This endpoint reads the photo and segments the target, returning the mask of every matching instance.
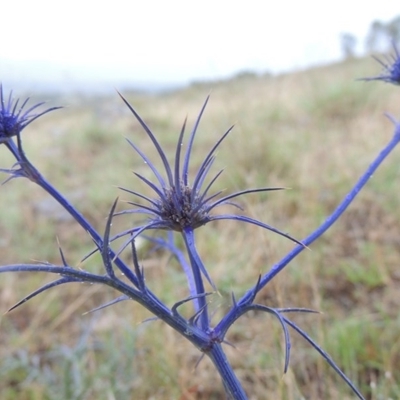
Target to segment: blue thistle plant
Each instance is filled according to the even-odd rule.
[[[24,110],[30,98],[27,98],[18,108],[19,100],[18,98],[14,103],[11,91],[7,99],[5,99],[2,84],[0,84],[0,100],[1,104],[0,111],[0,144],[8,142],[11,137],[17,137],[22,131],[25,128],[36,119],[45,114],[54,110],[61,108],[62,107],[52,107],[36,114],[31,113],[45,103],[43,102],[34,105],[28,109]]]
[[[382,74],[372,77],[362,78],[359,80],[370,81],[382,81],[396,85],[400,85],[400,53],[398,48],[395,42],[393,41],[393,46],[394,54],[389,55],[384,61],[374,55],[373,57],[383,68]]]
[[[186,121],[183,125],[178,139],[173,167],[169,164],[166,154],[149,128],[125,98],[119,95],[139,122],[153,143],[163,163],[165,175],[161,174],[139,148],[128,139],[129,143],[151,169],[156,179],[156,184],[138,173],[134,174],[155,192],[154,199],[124,187],[120,189],[145,201],[145,205],[131,200],[134,209],[117,212],[117,198],[111,206],[103,234],[98,233],[79,211],[39,173],[26,156],[22,148],[21,133],[24,128],[39,117],[60,107],[52,107],[36,114],[31,113],[44,103],[38,104],[24,111],[28,98],[18,109],[18,99],[14,104],[11,93],[6,101],[0,86],[0,144],[4,144],[17,160],[13,168],[0,170],[9,175],[8,181],[13,178],[27,178],[41,187],[60,204],[91,237],[102,258],[104,273],[96,274],[70,266],[60,246],[60,266],[46,262],[31,264],[14,264],[0,267],[0,273],[11,272],[43,272],[56,275],[56,279],[29,294],[12,307],[10,311],[50,288],[73,282],[87,282],[110,286],[122,294],[115,299],[92,310],[96,311],[123,301],[134,300],[150,311],[156,318],[165,322],[190,342],[212,361],[221,378],[228,397],[237,400],[246,400],[247,396],[233,370],[222,347],[228,330],[240,317],[250,311],[263,312],[273,315],[281,325],[285,343],[284,373],[288,370],[291,346],[289,328],[293,329],[314,348],[347,384],[358,398],[364,399],[361,393],[324,350],[303,330],[286,316],[291,313],[312,313],[316,311],[304,308],[273,308],[255,302],[257,294],[300,253],[329,229],[348,207],[382,162],[400,142],[400,123],[392,119],[395,126],[394,135],[332,214],[316,229],[301,241],[269,225],[241,214],[213,214],[220,205],[232,205],[241,208],[231,200],[246,194],[282,190],[282,187],[247,189],[220,198],[221,192],[209,193],[223,170],[208,178],[218,148],[231,131],[232,127],[227,130],[206,155],[191,183],[189,179],[189,166],[196,132],[209,98],[207,98],[192,129],[183,159],[181,155]],[[195,246],[194,230],[216,220],[232,220],[253,224],[278,234],[292,241],[297,245],[266,273],[258,277],[255,284],[238,300],[232,292],[232,302],[230,310],[212,326],[206,298],[211,294],[204,291],[203,275],[216,291],[216,286],[212,281]],[[177,300],[171,308],[164,304],[147,286],[144,271],[139,262],[134,239],[147,230],[167,230],[167,239],[160,237],[148,237],[153,243],[166,249],[177,258],[188,280],[189,297]],[[149,220],[144,224],[112,236],[111,229],[113,217],[124,214],[144,214]],[[399,54],[397,50],[393,66],[384,65],[388,74],[377,79],[391,82],[397,79]],[[183,317],[178,308],[189,302],[194,304],[194,314],[189,318]],[[127,241],[119,251],[114,251],[111,246],[114,240],[128,235]],[[130,245],[132,266],[123,261],[119,254]],[[185,245],[184,251],[175,245],[173,236],[176,232],[182,235]],[[122,276],[115,273],[120,270]]]
[[[207,185],[205,183],[215,159],[215,153],[220,145],[232,130],[233,125],[227,130],[206,155],[191,184],[189,180],[189,167],[195,136],[209,98],[206,98],[189,137],[185,155],[182,164],[181,153],[186,124],[185,120],[179,135],[175,155],[174,165],[171,166],[164,151],[151,130],[126,99],[119,93],[121,98],[138,121],[153,143],[162,161],[167,179],[165,180],[148,157],[131,141],[127,139],[129,143],[149,167],[158,181],[155,184],[139,173],[134,174],[153,190],[157,197],[151,198],[130,189],[119,188],[146,201],[147,205],[142,204],[132,201],[127,202],[137,208],[120,212],[117,215],[130,213],[147,215],[149,220],[146,224],[123,232],[115,236],[112,240],[129,235],[128,241],[123,245],[118,254],[138,235],[147,229],[158,229],[181,232],[191,259],[192,273],[187,279],[194,283],[195,290],[190,292],[193,297],[205,292],[201,276],[202,273],[215,291],[216,287],[199,257],[195,246],[194,235],[194,230],[212,221],[229,219],[256,225],[285,237],[300,245],[302,243],[289,235],[267,224],[244,215],[227,214],[213,215],[212,211],[222,205],[227,204],[242,208],[230,200],[251,193],[284,190],[280,187],[248,189],[218,198],[222,191],[210,194],[210,190],[223,171],[222,169],[212,177]],[[208,327],[205,298],[196,299],[197,308],[203,309],[203,328]]]
[[[216,199],[220,195],[221,191],[210,195],[209,192],[218,177],[222,174],[223,170],[214,175],[207,186],[203,189],[204,184],[215,158],[215,151],[232,130],[233,126],[228,129],[212,148],[201,164],[192,184],[189,181],[189,165],[195,136],[202,116],[209,99],[207,98],[198,116],[193,129],[190,135],[181,171],[181,152],[186,124],[185,119],[177,144],[174,164],[172,168],[161,146],[150,129],[125,98],[120,94],[122,99],[139,122],[153,143],[164,165],[167,181],[162,176],[155,166],[133,142],[127,139],[129,143],[141,157],[153,172],[158,182],[155,184],[136,172],[135,175],[152,189],[158,197],[153,199],[131,190],[125,188],[121,189],[147,201],[148,205],[139,204],[132,201],[128,203],[139,208],[122,212],[118,214],[135,213],[149,214],[149,222],[145,225],[123,233],[124,235],[148,229],[162,229],[183,232],[196,229],[212,221],[228,219],[254,224],[276,233],[289,239],[296,243],[301,244],[297,239],[267,224],[243,215],[224,214],[220,215],[211,215],[212,211],[219,206],[227,204],[239,206],[231,202],[232,199],[250,193],[284,190],[280,187],[249,189],[241,191]]]

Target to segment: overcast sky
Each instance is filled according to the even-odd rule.
[[[31,81],[42,78],[50,81],[101,80],[116,84],[122,81],[142,82],[183,83],[205,78],[210,79],[229,76],[241,70],[280,72],[341,59],[339,36],[341,32],[351,32],[361,40],[359,50],[363,49],[363,42],[372,21],[377,19],[387,21],[400,14],[400,9],[395,7],[396,0],[382,0],[371,2],[344,0],[241,1],[209,0],[195,1],[185,0],[115,0],[111,1],[73,0],[66,1],[44,0],[2,1],[1,12],[0,79]]]

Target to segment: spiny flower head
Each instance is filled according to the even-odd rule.
[[[360,79],[366,81],[378,80],[397,85],[400,85],[400,53],[398,48],[394,42],[393,43],[394,53],[387,57],[386,60],[382,60],[374,56],[374,59],[378,62],[383,66],[383,70],[381,74],[374,77],[364,78]]]
[[[234,204],[230,200],[239,196],[250,193],[280,190],[285,189],[280,187],[251,189],[241,191],[216,199],[222,192],[209,194],[211,188],[223,171],[222,169],[212,177],[206,185],[205,181],[215,158],[215,153],[218,147],[231,131],[233,126],[227,130],[206,155],[195,176],[193,182],[189,182],[189,164],[196,132],[209,98],[207,98],[199,114],[189,137],[185,154],[182,161],[181,152],[186,124],[186,119],[181,130],[176,148],[174,166],[170,165],[164,152],[156,138],[149,128],[124,97],[120,94],[122,99],[139,122],[153,143],[163,163],[167,179],[165,180],[162,175],[140,149],[128,139],[129,143],[141,157],[152,171],[158,182],[154,183],[138,173],[134,174],[150,187],[156,194],[156,198],[151,198],[134,191],[124,188],[120,188],[144,200],[149,204],[145,205],[134,202],[128,202],[138,208],[121,212],[118,214],[133,213],[149,215],[149,221],[143,226],[129,230],[116,236],[120,237],[127,234],[138,234],[147,229],[163,229],[181,232],[195,229],[211,221],[225,219],[230,219],[254,224],[279,234],[299,244],[300,242],[288,235],[270,226],[259,221],[243,215],[229,214],[215,215],[211,213],[216,207],[225,204],[233,205],[241,209],[238,205]]]
[[[2,85],[0,83],[0,143],[7,142],[11,137],[18,136],[24,128],[36,119],[45,114],[53,110],[61,108],[62,107],[53,107],[36,114],[32,114],[32,111],[44,104],[43,102],[37,104],[24,111],[24,109],[30,98],[27,98],[18,108],[19,98],[14,103],[11,91],[7,99],[4,98]]]
[[[186,186],[182,181],[176,186],[165,188],[163,199],[157,201],[157,206],[161,220],[168,221],[168,227],[176,231],[181,231],[186,227],[198,228],[209,221],[207,212],[201,200],[201,196],[195,194],[190,186]]]

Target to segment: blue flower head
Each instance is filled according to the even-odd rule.
[[[360,79],[366,81],[378,80],[397,85],[400,85],[400,53],[398,48],[394,42],[393,43],[394,53],[387,57],[386,56],[386,60],[382,60],[377,57],[373,56],[375,60],[381,64],[383,68],[382,74],[374,77],[364,78]]]
[[[134,115],[153,143],[162,161],[165,172],[165,177],[156,169],[154,165],[140,149],[128,139],[129,143],[153,172],[157,182],[151,181],[138,173],[134,174],[153,190],[156,196],[151,198],[132,190],[121,188],[123,190],[144,200],[147,204],[132,202],[128,203],[138,208],[121,212],[118,214],[133,213],[144,214],[149,217],[148,222],[141,227],[128,230],[116,236],[120,237],[129,234],[137,235],[147,229],[162,229],[183,232],[191,231],[212,221],[224,219],[228,219],[250,223],[265,228],[300,244],[297,240],[269,225],[244,215],[230,214],[224,214],[216,215],[212,213],[216,207],[228,204],[241,208],[230,200],[234,198],[250,193],[280,190],[285,189],[280,187],[250,189],[241,191],[218,198],[222,191],[210,194],[210,189],[221,174],[223,169],[207,180],[210,169],[215,159],[215,153],[218,147],[231,131],[233,126],[227,130],[206,155],[193,179],[189,182],[189,164],[194,140],[198,126],[208,101],[208,97],[199,114],[189,137],[184,156],[181,158],[186,121],[184,123],[179,136],[173,166],[168,162],[165,152],[150,129],[124,97],[120,94],[122,99]]]
[[[7,99],[4,98],[2,85],[0,83],[0,143],[5,143],[12,137],[18,136],[24,128],[36,119],[45,114],[61,107],[53,107],[36,114],[32,114],[32,111],[44,104],[43,102],[35,105],[24,111],[24,109],[30,98],[27,98],[20,107],[18,107],[19,99],[17,99],[14,104],[11,91]]]

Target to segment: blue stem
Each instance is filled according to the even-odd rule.
[[[143,293],[139,293],[121,281],[106,276],[98,277],[94,275],[89,277],[91,281],[100,280],[103,284],[103,280],[121,292],[137,301],[185,337],[203,352],[209,356],[219,373],[227,393],[233,400],[247,400],[247,397],[224,352],[220,343],[214,342],[209,331],[209,322],[207,302],[205,296],[200,296],[196,301],[196,308],[200,313],[199,317],[200,327],[189,325],[182,319],[177,319],[148,289]],[[39,172],[27,159],[24,154],[20,154],[16,147],[10,144],[9,147],[19,162],[27,177],[40,186],[62,205],[83,228],[87,231],[100,247],[103,243],[103,239],[79,211],[74,208],[54,187],[45,180]],[[205,293],[201,272],[204,267],[195,247],[194,234],[193,230],[189,229],[182,232],[191,263],[196,292],[200,295]],[[122,272],[137,286],[138,279],[118,256],[114,261]],[[80,276],[85,273],[81,271],[75,271],[71,269],[71,272]],[[33,270],[39,268],[45,269],[45,267],[32,265]],[[64,274],[69,270],[62,267]],[[111,250],[111,257],[116,256]],[[25,270],[30,269],[25,266]]]
[[[248,398],[242,387],[231,366],[224,352],[220,343],[214,343],[212,347],[206,353],[210,358],[218,371],[221,377],[226,391],[230,397],[228,398],[235,400],[247,400]]]
[[[61,205],[81,226],[84,230],[88,232],[100,248],[103,244],[103,239],[99,234],[79,211],[70,204],[68,200],[51,185],[30,162],[22,151],[15,146],[14,142],[10,141],[7,144],[10,150],[19,162],[21,168],[24,172],[26,177],[41,187]],[[171,311],[153,294],[147,289],[145,294],[146,300],[142,299],[141,303],[158,317],[171,325]],[[110,248],[110,256],[116,265],[125,276],[137,287],[139,287],[139,283],[137,278],[131,270],[119,257],[115,257],[115,252]],[[204,347],[204,339],[201,343]]]
[[[63,277],[64,282],[56,281],[52,283],[82,282],[95,283],[110,286],[126,296],[142,305],[169,325],[196,346],[199,350],[203,352],[209,348],[211,340],[209,334],[203,332],[198,328],[190,324],[183,318],[178,317],[166,309],[164,305],[147,290],[140,292],[125,282],[106,275],[99,275],[84,271],[85,270],[76,269],[66,265],[60,266],[49,264],[15,264],[13,265],[0,266],[0,273],[11,272],[41,272],[48,273]],[[42,292],[43,287],[38,291],[28,296],[23,302],[28,300],[33,297]]]
[[[147,237],[147,239],[153,242],[158,244],[163,247],[167,248],[172,254],[174,254],[182,268],[187,280],[190,296],[197,296],[197,291],[195,282],[193,276],[192,267],[188,264],[184,254],[174,243],[174,237],[172,231],[169,231],[167,235],[168,235],[168,240],[160,239],[162,238],[157,238]],[[199,311],[200,307],[198,300],[198,298],[193,299],[195,311]]]
[[[205,291],[201,271],[204,267],[195,247],[194,234],[193,230],[191,229],[185,229],[182,233],[191,264],[194,282],[195,284],[196,294],[199,295],[205,294]],[[207,301],[205,296],[201,296],[196,299],[197,305],[200,313],[200,325],[203,331],[207,332],[209,328],[209,323]]]
[[[21,169],[24,171],[26,177],[41,187],[63,207],[81,226],[86,232],[88,232],[99,248],[101,248],[103,244],[103,239],[99,234],[79,211],[74,206],[70,204],[68,200],[49,183],[32,164],[27,158],[23,152],[15,146],[14,142],[11,141],[7,143],[8,147],[20,164]],[[117,266],[121,271],[134,285],[138,287],[139,283],[136,277],[125,263],[120,258],[116,258],[114,261]],[[111,258],[115,258],[115,253],[110,249]]]
[[[348,194],[330,216],[313,232],[302,241],[304,245],[308,246],[312,243],[328,230],[343,213],[372,176],[380,165],[393,150],[400,141],[400,123],[397,123],[394,134],[391,140],[378,155]],[[271,268],[261,279],[258,285],[258,291],[262,289],[268,283],[291,261],[306,248],[298,245],[291,251],[280,261]],[[244,294],[241,299],[237,302],[237,306],[232,308],[223,318],[215,328],[216,333],[219,334],[226,331],[226,327],[231,325],[232,320],[236,319],[238,308],[248,304],[249,300],[254,297],[255,286]]]

